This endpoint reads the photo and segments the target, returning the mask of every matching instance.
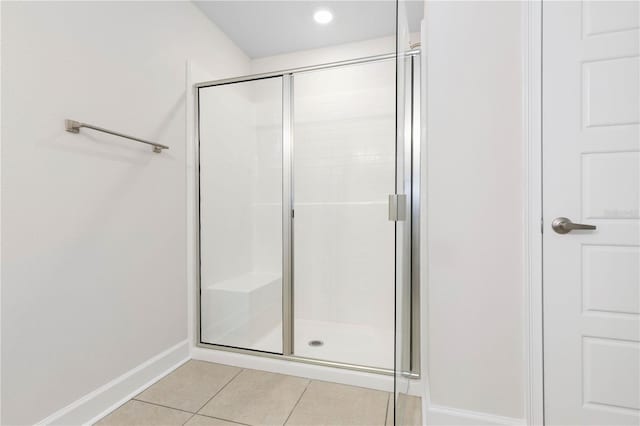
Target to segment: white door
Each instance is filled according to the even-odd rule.
[[[543,163],[544,332],[545,416],[547,425],[640,425],[640,152],[640,83],[640,10],[638,1],[618,2],[586,2],[544,2],[543,7]],[[552,230],[552,222],[559,217],[566,217],[577,223],[595,225],[596,230],[576,230],[562,234]]]

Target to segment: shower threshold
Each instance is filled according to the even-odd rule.
[[[393,364],[394,360],[393,351],[393,329],[385,329],[352,324],[296,319],[295,324],[294,353],[287,355],[235,347],[205,343],[201,342],[198,346],[207,348],[305,363],[386,375],[394,375]],[[272,340],[277,340],[282,330],[277,326],[255,344],[259,347],[269,347]],[[319,346],[310,346],[309,341],[319,340],[324,343]]]

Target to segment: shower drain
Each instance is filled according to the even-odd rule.
[[[314,347],[318,347],[323,345],[324,343],[323,341],[319,340],[312,340],[308,342],[308,345]]]

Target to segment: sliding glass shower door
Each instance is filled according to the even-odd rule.
[[[200,341],[204,343],[275,353],[283,352],[283,101],[283,77],[275,77],[199,88],[199,193],[200,257]]]
[[[411,217],[417,212],[416,188],[412,185],[418,166],[411,128],[413,95],[405,96],[396,104],[396,63],[394,54],[343,63],[204,84],[198,86],[199,172],[199,275],[200,343],[238,351],[256,351],[316,364],[339,366],[380,373],[399,372],[397,390],[407,386],[407,374],[414,375],[418,368],[412,356],[418,346],[411,284],[415,270],[412,258],[415,230]],[[408,64],[397,81],[412,88],[415,68]],[[397,123],[396,111],[408,119]],[[411,64],[417,63],[410,53],[405,59]]]
[[[396,119],[397,131],[396,136],[398,163],[396,192],[407,194],[405,209],[410,213],[405,221],[396,222],[396,245],[395,316],[394,414],[394,425],[425,424],[420,417],[420,399],[408,393],[413,379],[419,378],[420,366],[420,185],[421,178],[420,155],[423,118],[421,104],[421,86],[420,38],[421,24],[424,13],[424,2],[417,2],[410,0],[397,0],[396,47]]]
[[[391,370],[393,366],[394,286],[394,222],[388,221],[389,195],[395,193],[395,64],[393,58],[389,59],[299,73],[294,78],[293,160],[294,216],[293,226],[294,244],[294,354],[303,357]]]

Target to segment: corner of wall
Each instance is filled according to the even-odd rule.
[[[171,347],[104,385],[36,423],[38,425],[55,425],[92,424],[120,406],[143,390],[183,364],[190,359],[188,341],[185,340]]]

